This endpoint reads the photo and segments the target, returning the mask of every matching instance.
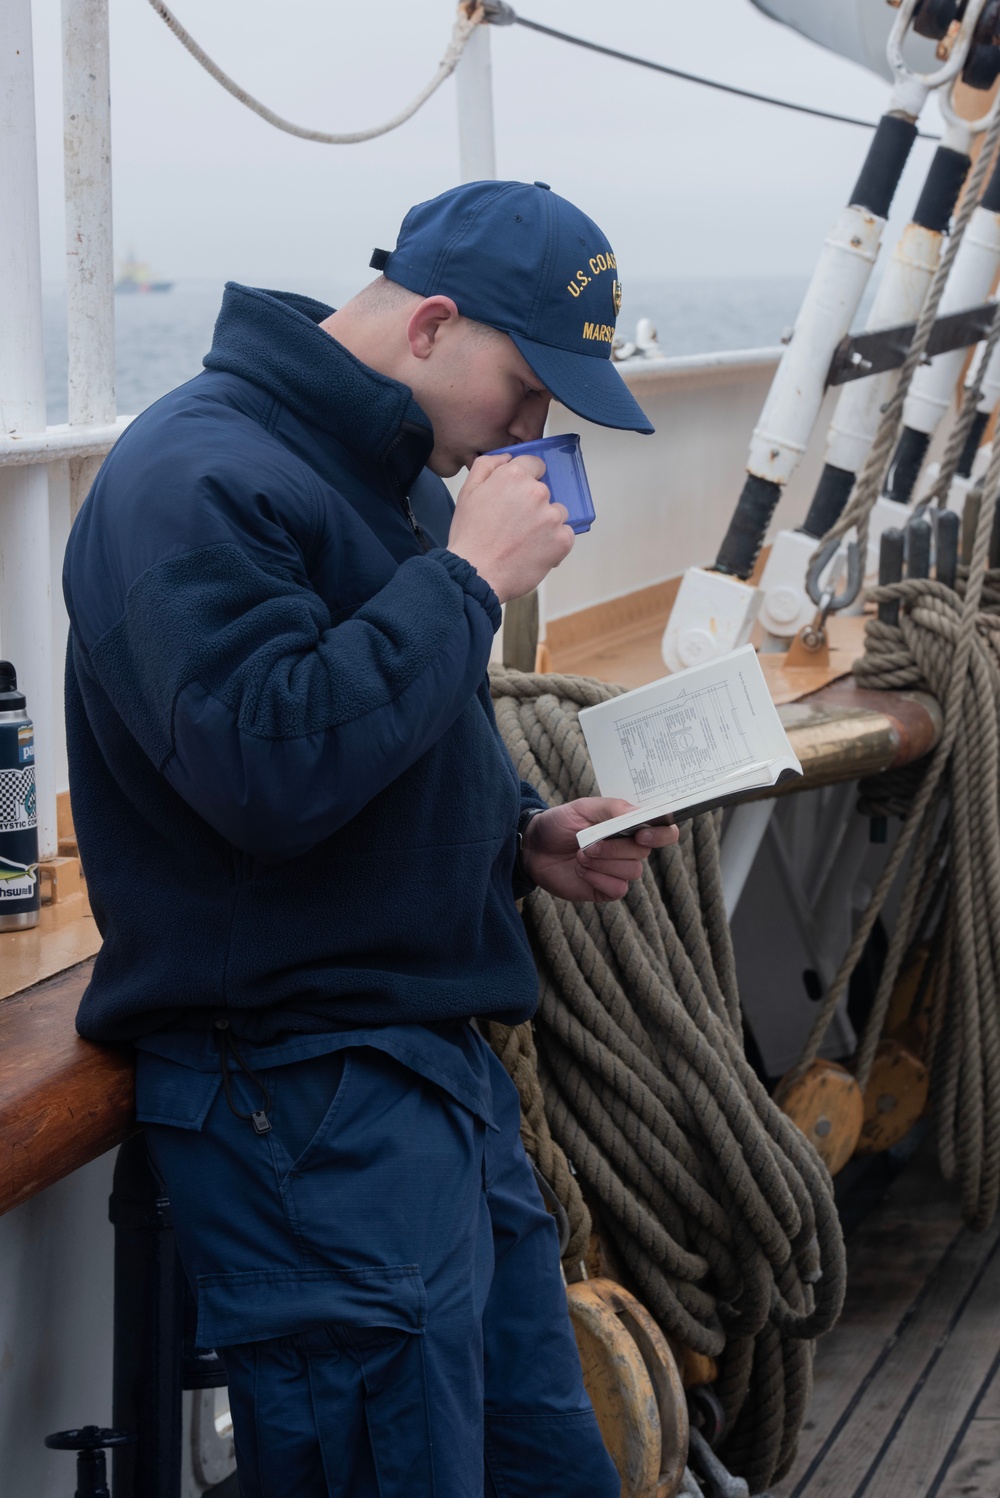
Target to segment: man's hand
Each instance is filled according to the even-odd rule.
[[[530,819],[522,834],[522,862],[526,872],[540,887],[561,898],[578,902],[593,901],[604,903],[618,899],[627,893],[630,884],[641,876],[642,866],[652,849],[675,843],[680,835],[675,825],[662,825],[639,828],[631,836],[606,839],[580,851],[575,835],[584,828],[635,809],[628,801],[610,798],[588,797],[546,810]]]
[[[540,481],[546,467],[540,458],[529,455],[513,459],[507,454],[481,456],[471,465],[469,475],[458,496],[448,538],[448,550],[470,562],[503,603],[530,592],[570,551],[576,537],[567,522],[568,513],[564,505],[551,503],[548,487]]]

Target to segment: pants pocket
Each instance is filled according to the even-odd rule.
[[[222,1346],[228,1372],[241,1487],[246,1498],[434,1498],[434,1472],[423,1355],[426,1298],[422,1280],[413,1266],[384,1266],[378,1270],[303,1271],[202,1276],[199,1281],[199,1334]]]
[[[418,1269],[412,1265],[339,1269],[320,1268],[263,1270],[198,1275],[197,1282],[198,1316],[197,1345],[211,1348],[260,1341],[306,1332],[333,1325],[360,1332],[376,1328],[421,1335],[426,1322],[426,1292]]]

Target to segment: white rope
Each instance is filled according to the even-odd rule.
[[[434,77],[404,110],[383,124],[366,130],[344,133],[331,133],[312,130],[295,124],[280,117],[236,84],[202,49],[161,0],[148,0],[152,7],[189,52],[209,74],[241,103],[275,127],[300,138],[323,144],[356,144],[372,139],[398,128],[415,114],[456,68],[470,36],[483,19],[483,9],[481,3],[460,3],[449,45]]]

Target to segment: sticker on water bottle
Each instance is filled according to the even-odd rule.
[[[15,868],[0,856],[0,902],[7,900],[21,900],[34,898],[37,880],[37,866]]]
[[[21,764],[29,764],[34,762],[33,728],[29,726],[18,729],[18,759]]]
[[[33,766],[28,766],[22,770],[10,769],[0,770],[0,833],[24,831],[35,828],[37,821],[35,774]]]

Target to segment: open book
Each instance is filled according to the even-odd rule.
[[[608,836],[620,835],[662,817],[690,816],[802,772],[771,699],[754,647],[747,645],[708,663],[687,669],[579,712],[579,717],[602,795],[631,801],[638,809],[578,832],[577,841],[581,849]]]

